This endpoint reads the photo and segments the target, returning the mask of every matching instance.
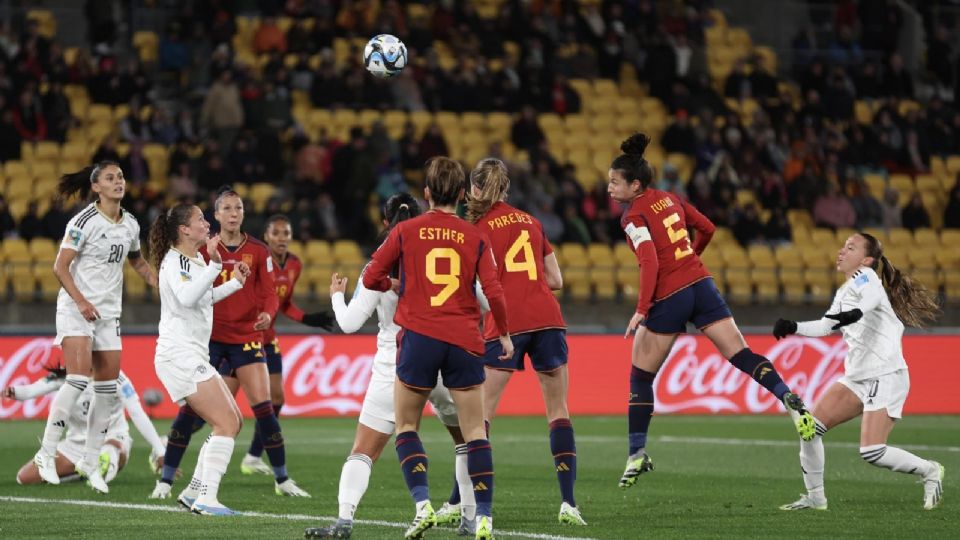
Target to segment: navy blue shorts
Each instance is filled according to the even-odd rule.
[[[403,329],[397,336],[398,348],[396,370],[398,379],[405,385],[414,389],[427,390],[432,389],[436,386],[438,373],[442,374],[444,385],[451,389],[466,389],[481,385],[485,379],[485,375],[482,358],[459,347],[409,330]]]
[[[705,278],[676,292],[672,295],[653,304],[646,319],[641,323],[650,331],[660,334],[676,334],[685,332],[687,322],[692,322],[699,330],[723,319],[732,317],[731,312],[718,290],[712,278]]]
[[[501,361],[497,358],[503,352],[499,340],[487,342],[483,361],[487,367],[511,371],[524,371],[524,355],[529,356],[533,369],[538,372],[549,372],[566,365],[568,358],[568,349],[564,329],[547,329],[510,336],[514,346],[514,353],[511,359]]]
[[[252,342],[244,344],[229,344],[213,341],[209,343],[210,362],[222,376],[234,376],[237,369],[245,365],[266,362],[266,358],[261,342]]]
[[[281,349],[279,343],[279,338],[275,338],[273,342],[269,344],[265,347],[267,368],[269,374],[280,374],[283,370]]]

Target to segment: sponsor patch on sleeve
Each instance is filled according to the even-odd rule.
[[[192,281],[192,277],[190,273],[185,271],[180,271],[180,277],[181,281],[185,282]]]
[[[82,238],[82,231],[78,229],[71,229],[68,233],[68,237],[69,243],[75,246],[79,246]]]
[[[629,223],[624,229],[633,244],[634,249],[638,248],[640,244],[646,241],[652,241],[650,233],[646,226],[638,227],[632,223]]]
[[[272,256],[268,255],[266,259],[266,267],[268,272],[272,272],[273,271],[273,267]]]
[[[857,287],[861,287],[865,285],[869,282],[869,277],[866,273],[862,273],[857,277],[856,277],[854,282]]]
[[[124,398],[130,398],[135,396],[135,391],[132,385],[128,382],[121,386],[121,392]]]

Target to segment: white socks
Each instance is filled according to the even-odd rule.
[[[101,381],[94,381],[94,398],[88,412],[86,441],[84,461],[91,467],[97,467],[100,450],[104,443],[112,415],[119,400],[117,392],[117,379]]]
[[[61,439],[66,426],[66,422],[73,407],[81,394],[86,388],[90,381],[90,377],[81,375],[67,374],[65,383],[58,391],[51,404],[42,441],[42,450],[52,456],[56,454],[56,448]]]
[[[353,520],[355,511],[368,486],[373,464],[372,458],[363,454],[351,454],[347,459],[342,469],[339,485],[338,497],[339,507],[338,518],[344,520]]]
[[[809,495],[820,498],[825,498],[823,483],[825,460],[825,455],[822,437],[826,432],[826,428],[820,421],[815,419],[816,429],[816,436],[810,441],[800,441],[800,462],[802,470],[804,483]]]
[[[108,483],[112,481],[116,476],[119,470],[120,453],[120,449],[112,444],[104,444],[101,450],[101,454],[106,453],[109,457],[109,464],[106,473],[103,477],[104,481]]]
[[[456,454],[455,459],[455,473],[461,500],[460,504],[461,514],[467,521],[473,522],[476,515],[476,507],[475,496],[473,488],[473,483],[470,477],[467,464],[467,444],[462,444],[455,447]]]
[[[191,479],[187,487],[181,495],[185,495],[194,498],[198,497],[203,484],[203,462],[207,445],[212,435],[209,435],[202,446],[198,455],[198,459]]]
[[[928,473],[931,466],[930,462],[904,450],[895,447],[879,444],[860,448],[860,455],[866,461],[876,466],[886,468],[896,472],[918,475],[922,477]]]
[[[205,505],[218,504],[217,496],[220,482],[227,469],[234,447],[234,438],[212,435],[204,445],[201,458],[202,462],[202,479],[203,485],[196,503]]]

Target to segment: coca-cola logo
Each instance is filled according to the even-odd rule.
[[[698,340],[692,336],[680,336],[655,380],[656,412],[665,413],[696,410],[730,413],[756,413],[767,412],[779,406],[777,399],[749,377],[731,364],[714,350],[704,355],[698,354]],[[777,342],[763,354],[771,361],[793,392],[801,396],[808,405],[812,405],[827,388],[843,374],[843,363],[847,348],[841,339],[832,343],[813,338],[792,337]]]
[[[27,385],[46,374],[46,367],[57,363],[52,358],[59,352],[54,347],[52,338],[34,338],[11,352],[8,358],[0,357],[0,389],[15,386]],[[10,418],[18,415],[27,418],[34,418],[41,415],[56,394],[49,394],[44,396],[23,401],[4,399],[0,400],[0,418]]]
[[[326,352],[326,341],[322,336],[302,338],[291,348],[283,353],[283,372],[288,395],[283,410],[285,414],[298,415],[330,409],[340,415],[359,412],[371,377],[374,354],[357,354],[353,356],[345,353],[337,353],[330,355]]]

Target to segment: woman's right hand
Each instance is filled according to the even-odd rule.
[[[3,398],[14,399],[15,399],[15,395],[14,388],[12,387],[7,387],[3,389],[2,394],[0,394]]]
[[[76,303],[78,309],[84,318],[86,320],[92,322],[100,318],[100,314],[99,313],[94,306],[94,305],[84,298],[80,301]]]
[[[246,263],[242,262],[237,262],[233,273],[233,277],[242,285],[245,284],[246,279],[251,275],[251,271],[250,267]]]
[[[345,294],[348,282],[348,278],[340,275],[339,273],[334,273],[331,278],[330,291],[331,297],[338,292]]]
[[[222,263],[222,259],[217,249],[220,241],[219,233],[215,235],[210,237],[206,242],[207,252],[211,262],[218,263]]]

